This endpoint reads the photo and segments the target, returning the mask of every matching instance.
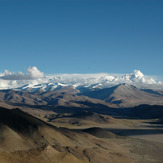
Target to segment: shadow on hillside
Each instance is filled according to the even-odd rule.
[[[140,105],[135,107],[129,108],[111,108],[105,105],[101,104],[94,104],[90,102],[84,101],[86,102],[78,102],[79,105],[79,103],[85,106],[81,107],[65,106],[47,105],[32,105],[16,103],[9,103],[16,107],[24,107],[34,109],[48,110],[53,111],[60,114],[63,113],[75,113],[83,111],[87,111],[89,112],[96,113],[100,114],[113,116],[114,118],[121,119],[161,119],[163,116],[163,106],[151,105]]]
[[[159,134],[163,134],[163,130],[161,129],[111,129],[107,128],[106,130],[107,130],[115,134],[122,136],[132,136],[136,135],[134,136],[139,135],[150,135]]]
[[[88,102],[78,102],[78,104],[82,104],[86,106],[82,107],[78,107],[68,106],[63,106],[47,105],[33,105],[17,103],[8,103],[11,104],[14,108],[14,106],[17,107],[23,107],[35,109],[48,110],[49,110],[59,113],[72,113],[70,112],[75,113],[81,111],[87,111],[101,114],[108,115],[118,116],[117,111],[113,108],[108,107],[105,105],[99,104],[95,104]]]
[[[120,119],[155,119],[159,118],[158,119],[163,117],[163,106],[153,105],[140,105],[135,107],[129,108],[124,108],[116,109],[117,113],[120,116],[114,116],[115,118]]]

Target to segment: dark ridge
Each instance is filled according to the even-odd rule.
[[[150,105],[144,104],[142,105],[141,105],[129,108],[122,108],[116,109],[116,111],[118,114],[118,116],[114,116],[112,117],[123,119],[123,118],[128,119],[153,119],[162,118],[163,116],[163,106],[157,105]]]
[[[76,113],[75,112],[72,116],[71,114],[71,117],[79,118],[83,118],[87,116],[91,116],[95,114],[94,113],[86,110],[82,110],[84,111],[80,111]]]
[[[157,91],[155,91],[151,89],[141,89],[142,91],[146,91],[145,92],[154,94],[163,96],[163,94],[162,94]]]
[[[82,131],[92,135],[99,138],[117,138],[121,137],[111,132],[101,128],[95,127],[91,128],[90,128],[82,130]]]
[[[26,136],[26,135],[30,135],[33,131],[37,131],[38,130],[38,126],[48,125],[49,126],[55,128],[55,127],[51,125],[46,123],[41,120],[34,117],[33,116],[26,113],[17,108],[15,109],[7,109],[0,107],[0,123],[4,124],[8,126],[15,131],[22,134]]]

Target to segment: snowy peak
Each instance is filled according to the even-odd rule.
[[[140,79],[144,77],[144,74],[139,70],[134,70],[134,72],[131,77],[134,78]]]
[[[56,91],[58,89],[62,88],[63,85],[59,83],[56,84],[52,83],[43,83],[34,85],[30,84],[24,85],[21,87],[19,87],[16,89],[25,91],[30,92],[34,92],[41,91],[45,92],[52,91]]]
[[[37,85],[37,87],[30,89],[37,89],[37,91],[31,90],[26,91],[6,90],[0,90],[0,101],[3,102],[19,104],[36,105],[47,105],[62,106],[81,107],[81,106],[85,107],[85,104],[89,105],[89,103],[93,104],[97,104],[97,103],[111,107],[131,107],[136,106],[142,104],[159,105],[163,105],[163,96],[160,91],[155,91],[151,92],[150,90],[142,90],[135,87],[135,86],[124,83],[108,88],[95,88],[97,89],[85,88],[86,89],[82,92],[78,92],[80,91],[71,87],[65,86],[58,86],[55,90],[51,91],[47,91],[48,89],[46,91],[42,89],[41,85]],[[51,84],[47,85],[44,86],[49,86],[49,90],[50,89],[54,86]],[[26,87],[21,88],[22,90],[29,89],[27,84]]]
[[[6,70],[4,74],[1,74],[0,79],[0,89],[14,89],[27,91],[31,92],[40,91],[54,91],[61,88],[62,87],[72,87],[76,89],[85,88],[94,89],[103,88],[107,88],[120,84],[125,83],[131,85],[133,85],[139,88],[146,89],[163,89],[163,84],[162,82],[158,82],[152,78],[143,74],[140,70],[134,70],[134,72],[130,74],[110,74],[106,73],[92,74],[65,74],[47,75],[43,75],[45,74],[41,72],[35,67],[30,67],[32,68],[28,68],[26,73],[19,72],[17,73],[10,73],[10,72]]]

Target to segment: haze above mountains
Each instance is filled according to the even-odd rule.
[[[0,89],[10,89],[25,90],[25,91],[29,90],[32,92],[38,91],[40,89],[44,90],[42,91],[47,91],[51,90],[52,91],[64,86],[67,86],[79,89],[82,87],[89,88],[108,88],[119,84],[126,83],[132,85],[133,85],[139,88],[152,89],[163,90],[163,82],[155,80],[155,79],[149,76],[144,75],[141,71],[137,70],[134,70],[134,72],[129,74],[110,74],[106,73],[90,74],[64,74],[48,75],[44,75],[44,73],[38,70],[38,68],[34,66],[35,67],[29,67],[25,73],[20,72],[16,73],[12,73],[7,70],[6,69],[4,73],[1,73],[0,78]]]

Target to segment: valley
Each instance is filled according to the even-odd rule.
[[[161,163],[163,160],[162,154],[163,150],[163,127],[162,120],[163,114],[162,95],[144,91],[132,86],[122,84],[115,87],[104,89],[89,90],[82,92],[76,91],[72,88],[64,87],[55,91],[44,92],[40,91],[33,92],[13,90],[0,90],[0,144],[0,162],[7,163],[28,163],[32,162],[51,163],[63,163],[67,162],[76,163],[128,163],[136,162],[141,163],[152,162]],[[122,103],[116,103],[115,100],[120,101]],[[114,101],[110,99],[114,96]],[[127,100],[129,102],[126,106]]]

